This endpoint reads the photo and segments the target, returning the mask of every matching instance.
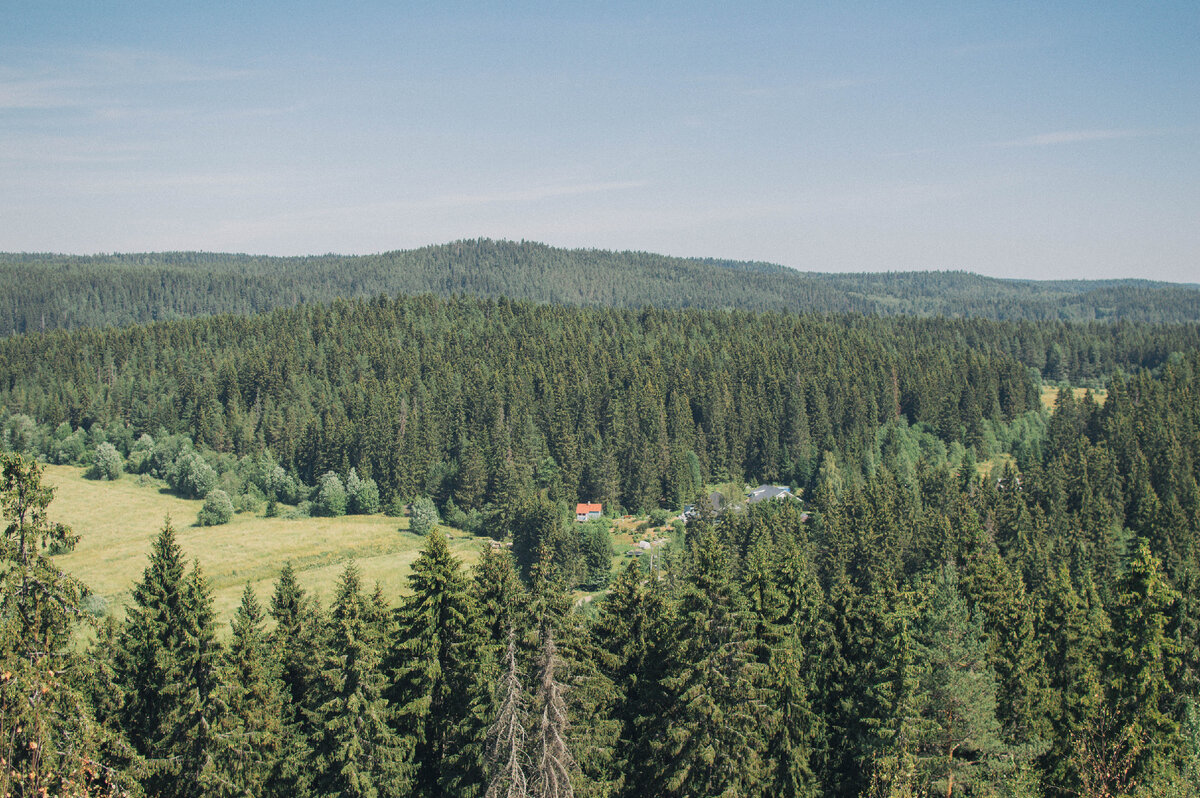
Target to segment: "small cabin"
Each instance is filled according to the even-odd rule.
[[[584,522],[600,518],[602,514],[602,503],[578,503],[576,507],[576,522]]]

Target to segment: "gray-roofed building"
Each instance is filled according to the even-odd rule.
[[[747,498],[747,503],[752,504],[771,499],[782,499],[786,498],[795,499],[795,495],[791,493],[790,489],[786,486],[764,484],[750,492]]]

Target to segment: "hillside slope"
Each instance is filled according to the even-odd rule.
[[[964,273],[806,274],[773,264],[674,258],[646,253],[558,249],[535,243],[477,240],[364,256],[268,257],[190,252],[83,256],[0,254],[0,335],[60,328],[99,327],[222,313],[249,314],[313,301],[404,294],[499,296],[545,303],[590,306],[689,308],[967,316],[1001,319],[1188,321],[1200,320],[1200,292],[1197,287],[1137,280],[1048,282],[1002,280]]]

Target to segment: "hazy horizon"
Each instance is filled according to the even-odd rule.
[[[798,9],[789,4],[626,4],[552,10],[533,3],[330,7],[318,4],[126,5],[119,11],[76,3],[13,2],[0,18],[0,251],[78,254],[179,251],[241,252],[265,255],[369,254],[476,238],[537,241],[551,246],[781,264],[805,272],[959,271],[1021,279],[1144,279],[1195,284],[1200,261],[1200,106],[1186,100],[1200,83],[1200,4],[884,4],[867,8]]]

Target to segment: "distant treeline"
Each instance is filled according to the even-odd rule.
[[[827,452],[852,473],[869,473],[881,457],[881,429],[918,424],[925,434],[987,454],[1003,426],[1038,408],[1037,368],[1057,378],[1097,379],[1117,369],[1158,368],[1174,353],[1200,349],[1198,325],[1069,324],[701,311],[587,309],[429,295],[304,306],[256,316],[221,316],[101,331],[83,330],[11,337],[0,341],[0,406],[54,427],[127,424],[131,434],[187,433],[201,447],[239,455],[270,450],[286,470],[310,486],[328,471],[375,478],[384,499],[426,495],[468,511],[537,488],[560,500],[592,499],[627,508],[679,507],[705,482],[748,479],[812,486]]]
[[[646,253],[556,249],[535,243],[479,240],[364,256],[268,257],[194,252],[73,256],[46,254],[0,254],[0,334],[107,326],[226,313],[248,314],[310,302],[400,294],[468,295],[582,306],[736,309],[763,311],[969,316],[1017,320],[1126,320],[1169,323],[1200,320],[1200,291],[1196,287],[1138,280],[1042,282],[991,279],[963,272],[936,272],[838,275],[797,272],[778,265],[707,259],[679,259]]]

